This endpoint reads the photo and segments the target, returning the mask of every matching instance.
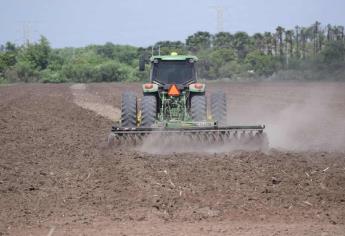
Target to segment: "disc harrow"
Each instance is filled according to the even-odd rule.
[[[265,127],[263,126],[237,126],[215,127],[172,128],[126,128],[114,126],[108,138],[108,144],[111,146],[139,146],[148,143],[156,144],[158,145],[179,148],[193,147],[194,148],[222,148],[226,147],[231,149],[260,150],[268,150],[268,140],[266,135],[263,131]]]

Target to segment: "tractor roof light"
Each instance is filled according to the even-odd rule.
[[[178,96],[180,95],[180,91],[179,90],[175,84],[171,85],[168,91],[168,95],[171,96]]]

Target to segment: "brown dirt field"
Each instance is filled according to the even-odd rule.
[[[210,92],[222,89],[228,92],[230,114],[229,123],[265,123],[272,147],[268,153],[242,151],[218,153],[188,153],[178,152],[165,155],[146,153],[121,147],[107,148],[106,141],[112,122],[107,115],[102,116],[102,109],[89,110],[77,105],[70,85],[49,85],[37,84],[0,86],[0,235],[213,235],[345,235],[345,83],[302,83],[290,82],[278,83],[261,83],[213,83],[208,85]],[[86,84],[87,93],[98,97],[107,106],[119,107],[121,91],[133,90],[140,94],[139,84],[115,84]]]

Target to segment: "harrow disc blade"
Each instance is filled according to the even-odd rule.
[[[139,128],[133,128],[113,127],[112,131],[108,138],[108,144],[111,146],[115,145],[119,146],[123,145],[130,146],[139,146],[145,144],[151,144],[156,146],[167,147],[185,148],[188,147],[192,150],[193,148],[206,149],[210,147],[222,149],[226,148],[250,150],[261,150],[266,151],[268,148],[268,140],[266,134],[263,132],[264,126],[228,126],[226,127],[198,127],[178,129]]]

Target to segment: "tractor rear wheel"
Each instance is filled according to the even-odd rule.
[[[146,127],[148,128],[152,126],[155,122],[157,114],[157,99],[155,95],[145,95],[141,100],[141,127]]]
[[[207,119],[207,112],[206,108],[207,108],[206,96],[204,95],[193,95],[191,99],[191,116],[193,121],[206,121]]]
[[[126,92],[122,94],[121,111],[121,126],[124,127],[136,127],[137,119],[137,98],[134,93],[130,92]]]
[[[222,126],[226,125],[227,117],[227,102],[225,93],[221,92],[219,92],[211,94],[211,109],[212,119],[218,122],[218,125]]]

